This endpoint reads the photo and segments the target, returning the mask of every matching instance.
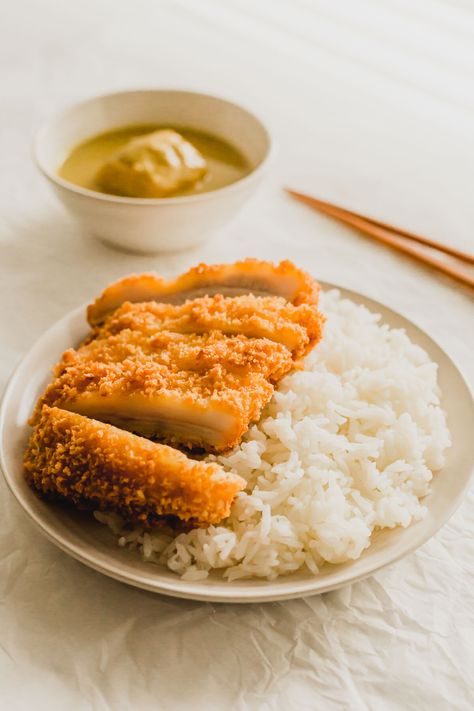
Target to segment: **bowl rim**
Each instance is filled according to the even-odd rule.
[[[258,114],[243,105],[219,95],[174,87],[175,88],[145,89],[127,89],[93,96],[78,102],[72,103],[55,113],[42,123],[33,138],[31,148],[32,159],[40,173],[54,185],[76,194],[81,197],[90,199],[100,202],[125,205],[155,207],[163,205],[184,204],[211,200],[214,196],[232,192],[239,189],[243,185],[250,183],[264,172],[275,153],[275,143],[269,130]],[[66,118],[68,114],[84,106],[105,99],[143,94],[163,94],[161,93],[198,96],[213,100],[217,100],[246,113],[255,120],[262,130],[267,143],[265,155],[259,164],[253,168],[249,173],[228,185],[203,193],[182,196],[155,198],[136,198],[103,193],[78,186],[60,177],[57,172],[51,170],[45,166],[40,156],[41,149],[44,138],[48,131],[54,123]]]

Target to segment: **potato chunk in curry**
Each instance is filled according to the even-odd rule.
[[[97,175],[97,182],[105,192],[129,197],[150,198],[158,198],[170,195],[183,188],[193,185],[203,177],[207,169],[206,161],[199,151],[176,131],[165,129],[140,136],[131,140],[102,166]]]

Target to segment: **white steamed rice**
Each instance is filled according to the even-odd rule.
[[[255,576],[271,579],[306,567],[315,574],[325,562],[338,563],[358,558],[369,545],[374,529],[407,526],[425,515],[425,508],[420,499],[428,493],[432,473],[443,466],[445,449],[451,444],[444,412],[440,407],[437,368],[422,349],[411,342],[403,330],[395,330],[379,324],[380,316],[332,291],[321,295],[321,310],[328,316],[323,340],[306,360],[305,368],[284,378],[258,424],[251,428],[240,445],[227,455],[207,457],[248,480],[247,489],[238,496],[229,518],[221,525],[182,533],[173,538],[164,534],[123,529],[119,517],[96,512],[96,519],[111,526],[121,546],[136,547],[147,561],[163,564],[187,580],[202,580],[214,569],[221,569],[228,581]]]

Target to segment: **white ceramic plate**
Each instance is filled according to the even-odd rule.
[[[439,365],[439,380],[443,393],[443,406],[448,415],[448,422],[453,441],[445,468],[434,476],[431,494],[424,499],[429,511],[426,517],[408,528],[382,531],[375,536],[372,544],[358,560],[335,566],[326,565],[317,577],[305,571],[270,582],[263,580],[246,580],[229,583],[218,577],[196,582],[183,581],[166,568],[143,562],[136,552],[118,547],[110,531],[87,515],[41,501],[30,489],[24,480],[22,469],[22,456],[29,434],[27,420],[38,396],[50,379],[50,369],[64,350],[82,340],[88,330],[83,306],[72,312],[55,324],[41,337],[24,358],[13,375],[7,388],[0,413],[0,460],[7,483],[19,503],[42,532],[56,545],[83,563],[115,579],[147,590],[177,597],[222,602],[256,602],[289,599],[328,591],[361,579],[410,553],[424,543],[448,520],[460,503],[468,487],[473,467],[471,426],[474,419],[474,402],[462,375],[447,354],[422,331],[408,320],[385,306],[359,294],[341,289],[342,294],[378,313],[392,327],[405,328],[410,338],[426,350]]]

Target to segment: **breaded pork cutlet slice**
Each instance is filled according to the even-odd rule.
[[[94,340],[76,350],[66,351],[55,369],[54,379],[41,398],[31,423],[36,421],[44,404],[56,406],[110,423],[136,433],[175,445],[214,451],[229,449],[239,442],[251,422],[258,420],[262,410],[273,394],[274,384],[294,366],[291,354],[285,346],[266,339],[251,339],[241,335],[229,337],[217,331],[206,334],[184,334],[162,331],[149,335],[138,330],[126,329],[106,338]]]
[[[245,481],[237,475],[226,473],[216,464],[192,460],[177,450],[165,445],[157,444],[114,427],[71,412],[45,406],[29,442],[24,459],[25,475],[31,486],[46,497],[63,499],[81,507],[117,513],[129,524],[157,525],[164,522],[175,524],[180,522],[187,527],[203,527],[218,523],[229,515],[233,498],[245,487]]]
[[[203,263],[174,279],[166,280],[154,273],[134,274],[124,278],[108,286],[96,300],[88,308],[87,314],[89,322],[93,327],[102,323],[107,315],[115,310],[125,302],[140,303],[148,301],[177,304],[204,296],[219,294],[226,296],[236,296],[250,294],[258,296],[279,296],[296,305],[303,303],[318,305],[319,286],[310,275],[296,267],[292,262],[285,260],[276,265],[270,262],[253,259],[247,259],[233,264],[207,265]]]
[[[249,338],[265,338],[283,345],[292,353],[292,357],[296,360],[305,356],[321,338],[324,318],[313,305],[303,304],[296,306],[279,297],[261,297],[251,294],[229,298],[218,294],[211,297],[200,297],[179,305],[154,302],[135,303],[127,302],[107,317],[103,326],[96,328],[93,335],[100,338],[116,334],[126,329],[138,331],[151,336],[160,331],[202,334],[216,330],[226,335],[243,335]]]

